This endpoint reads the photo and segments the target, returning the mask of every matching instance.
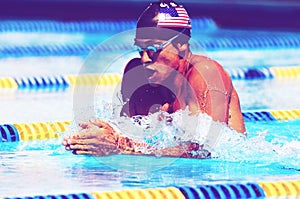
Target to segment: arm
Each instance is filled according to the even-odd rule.
[[[198,108],[202,112],[204,112],[211,116],[213,120],[217,121],[226,122],[228,126],[240,133],[245,133],[245,127],[242,113],[241,112],[240,104],[238,95],[236,91],[232,86],[232,81],[228,73],[224,69],[221,65],[216,62],[209,61],[205,60],[198,60],[194,65],[194,70],[190,70],[188,76],[190,85],[191,85],[193,90],[196,95],[198,102],[192,99],[189,102],[189,107],[192,113],[196,113]],[[231,97],[230,101],[225,95],[225,92],[230,93],[228,97]],[[204,67],[198,63],[204,64],[204,62],[206,67]],[[208,83],[212,89],[213,90],[209,90]],[[205,77],[205,80],[202,78]]]
[[[195,143],[181,143],[175,146],[161,149],[162,150],[150,149],[152,147],[143,142],[138,142],[134,140],[117,133],[109,124],[100,120],[94,120],[80,125],[83,129],[81,131],[71,136],[66,137],[63,142],[63,144],[67,150],[71,150],[74,154],[81,155],[79,154],[88,155],[104,156],[106,155],[115,154],[154,155],[158,155],[174,157],[202,158],[207,158],[210,154],[205,151],[201,151],[202,147]]]
[[[232,128],[238,132],[246,135],[246,131],[243,117],[240,106],[240,103],[238,95],[235,89],[233,87],[231,98],[229,105],[229,115],[228,126]]]
[[[134,148],[138,146],[142,147],[142,143],[137,143],[127,137],[121,136],[107,123],[101,120],[90,120],[89,122],[78,125],[82,128],[79,132],[73,134],[70,136],[65,137],[62,144],[64,145],[66,150],[72,150],[74,154],[81,155],[91,155],[102,156],[112,154],[124,153],[125,154],[135,154]],[[148,147],[145,144],[144,147]]]

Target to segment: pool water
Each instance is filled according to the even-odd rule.
[[[231,132],[224,134],[218,147],[213,151],[211,159],[194,159],[147,156],[115,155],[104,157],[76,156],[62,147],[62,138],[37,141],[10,142],[0,142],[0,197],[21,197],[37,195],[77,193],[93,191],[111,191],[140,188],[150,188],[170,186],[182,186],[236,182],[247,182],[289,180],[300,180],[300,120],[284,120],[282,121],[260,121],[246,122],[248,137],[245,138]],[[116,36],[107,31],[99,35],[88,33],[80,33],[16,32],[6,32],[0,33],[1,48],[11,46],[11,53],[2,50],[0,60],[0,73],[2,77],[11,77],[18,78],[48,75],[52,76],[85,73],[99,73],[98,69],[114,59],[114,64],[105,69],[106,72],[121,73],[125,62],[138,54],[126,48],[125,53],[121,50],[101,52],[101,61],[98,66],[88,68],[86,64],[92,53],[85,51],[78,54],[69,52],[70,55],[58,55],[54,52],[62,45],[90,45],[105,41],[107,43],[116,42]],[[74,120],[74,90],[68,87],[64,89],[21,89],[17,90],[5,89],[0,89],[0,124],[63,121]],[[252,47],[234,47],[228,49],[214,46],[208,46],[210,41],[217,38],[239,36],[242,30],[218,30],[215,32],[197,33],[193,36],[198,41],[205,40],[208,48],[194,48],[195,52],[207,55],[217,60],[228,70],[245,67],[296,66],[300,64],[299,52],[300,48],[296,46],[287,47],[270,45],[264,48]],[[240,97],[242,112],[253,111],[290,110],[299,109],[300,102],[298,97],[300,94],[299,79],[275,79],[233,80],[234,84]],[[14,51],[15,47],[42,46],[53,46],[52,51]],[[110,101],[113,88],[104,86],[97,89],[106,101]],[[253,35],[267,37],[268,32],[252,31]],[[277,33],[284,37],[294,37],[298,33]],[[76,128],[71,125],[66,132],[61,135],[72,133]],[[129,45],[131,37],[119,41]],[[99,102],[99,108],[103,108],[106,104]],[[85,117],[84,108],[79,112]],[[250,37],[252,32],[248,32],[245,38]],[[36,52],[43,52],[35,56]]]
[[[98,158],[86,156],[76,156],[64,150],[60,144],[62,140],[32,141],[1,144],[1,184],[6,186],[1,186],[1,194],[6,197],[36,195],[74,193],[78,193],[90,191],[111,191],[136,188],[153,188],[163,186],[198,185],[202,184],[255,181],[298,180],[300,168],[299,161],[299,135],[296,130],[300,122],[278,122],[254,124],[246,123],[249,134],[249,139],[242,142],[231,142],[232,146],[225,146],[221,158],[203,160],[197,159],[171,158],[123,155],[117,155]],[[264,136],[256,134],[266,130],[270,131]]]
[[[86,156],[75,156],[61,147],[61,139],[44,141],[32,141],[13,143],[1,143],[1,184],[9,186],[1,186],[1,194],[6,197],[36,195],[74,193],[78,193],[90,191],[111,191],[136,188],[153,188],[163,186],[183,186],[218,183],[257,181],[298,180],[300,167],[299,162],[299,137],[293,129],[299,127],[300,122],[289,122],[273,123],[247,124],[249,135],[249,140],[242,142],[233,142],[231,147],[226,146],[223,150],[223,156],[219,158],[202,160],[198,159],[171,158],[123,155],[117,155],[98,158]],[[265,136],[260,136],[256,133],[268,129],[269,133]],[[278,137],[278,128],[282,129]]]

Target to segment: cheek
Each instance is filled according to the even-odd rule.
[[[162,73],[166,76],[168,76],[177,69],[174,68],[169,66],[164,65],[161,69],[161,73]]]
[[[171,53],[162,53],[158,56],[157,61],[156,59],[157,64],[162,65],[162,68],[165,68],[165,70],[176,69],[178,68],[179,60],[179,56],[177,54]]]

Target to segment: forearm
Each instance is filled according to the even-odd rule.
[[[210,153],[207,151],[202,149],[202,148],[203,147],[196,143],[190,142],[179,143],[178,145],[170,147],[157,149],[155,147],[147,145],[146,143],[141,142],[137,142],[132,139],[125,137],[120,136],[118,139],[118,143],[117,143],[119,150],[119,154],[131,154],[138,155],[136,154],[145,155],[151,155],[160,156],[175,157],[196,158],[206,158],[210,157]]]
[[[239,98],[237,93],[235,89],[234,89],[232,94],[231,99],[229,106],[229,113],[228,126],[230,127],[239,133],[246,134],[246,130],[244,122],[244,119],[241,110]]]
[[[236,132],[241,133],[246,135],[246,131],[244,121],[242,114],[239,115],[241,116],[237,116],[237,115],[234,117],[232,117],[229,119],[228,126],[235,130]],[[237,114],[239,114],[238,112]]]
[[[151,147],[145,143],[141,142],[138,142],[130,138],[122,136],[118,136],[116,139],[116,143],[115,143],[118,149],[120,154],[141,154],[145,151],[150,149]]]
[[[109,127],[105,127],[109,130],[104,132],[105,140],[116,146],[117,151],[116,149],[115,153],[122,154],[131,154],[138,155],[136,154],[149,155],[161,156],[176,157],[201,158],[207,158],[211,155],[208,151],[203,149],[203,145],[193,142],[180,142],[175,144],[177,145],[169,146],[164,148],[164,143],[159,143],[159,142],[154,145],[149,145],[146,141],[140,140],[135,140],[131,138],[127,137],[114,125],[110,123]]]

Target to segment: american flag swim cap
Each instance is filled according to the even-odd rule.
[[[138,29],[141,28],[150,28],[148,27],[157,28],[166,28],[171,29],[178,32],[182,32],[190,38],[191,21],[189,15],[186,10],[183,6],[178,4],[173,1],[164,1],[154,2],[149,5],[140,16],[137,23],[137,38],[147,38],[151,35],[144,36],[145,32],[141,33]],[[157,35],[152,36],[157,38]],[[165,35],[160,35],[163,37]]]

